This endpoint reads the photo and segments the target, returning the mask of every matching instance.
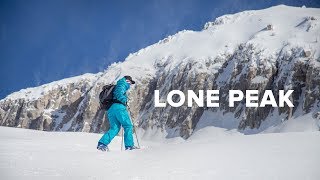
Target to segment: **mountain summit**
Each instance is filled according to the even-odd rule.
[[[0,101],[0,125],[51,131],[69,131],[102,132],[108,128],[104,112],[99,110],[98,95],[104,85],[115,81],[125,75],[131,75],[136,81],[136,85],[131,89],[129,97],[131,97],[129,104],[135,123],[147,133],[154,133],[161,132],[168,137],[177,136],[187,138],[196,130],[209,125],[230,129],[235,129],[244,133],[270,132],[285,131],[287,127],[299,123],[299,127],[289,129],[294,131],[319,130],[317,124],[320,118],[320,9],[292,7],[281,5],[262,10],[246,11],[231,15],[224,15],[211,22],[206,23],[202,31],[181,31],[139,51],[128,56],[124,62],[111,64],[106,71],[95,74],[87,74],[54,82],[37,87],[24,89],[9,95]],[[154,90],[160,90],[160,99],[165,97],[173,89],[184,91],[216,89],[220,90],[220,108],[195,107],[190,108],[186,106],[178,108],[171,107],[159,108],[154,108]],[[255,89],[262,93],[266,90],[271,90],[277,95],[278,90],[294,90],[292,100],[295,107],[274,108],[270,107],[260,108],[246,108],[243,102],[236,103],[234,107],[229,107],[227,100],[228,91],[234,89],[242,90]]]

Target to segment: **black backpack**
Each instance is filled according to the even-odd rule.
[[[113,99],[113,92],[115,85],[111,84],[110,84],[103,86],[102,90],[99,95],[100,107],[100,109],[108,110],[114,102]]]

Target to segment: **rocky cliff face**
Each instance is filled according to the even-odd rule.
[[[129,92],[130,99],[129,104],[135,124],[144,129],[155,128],[187,138],[191,135],[201,117],[205,111],[219,112],[223,114],[232,113],[233,118],[238,120],[237,128],[241,130],[262,128],[260,124],[272,117],[282,117],[281,121],[308,113],[313,113],[316,120],[320,111],[320,69],[319,44],[320,32],[319,9],[296,8],[284,6],[278,6],[269,9],[257,11],[248,11],[232,15],[223,16],[205,25],[205,29],[199,32],[187,31],[182,31],[140,51],[130,55],[123,63],[113,64],[105,72],[96,74],[88,74],[55,82],[38,87],[25,89],[12,94],[0,101],[0,125],[51,131],[71,131],[102,132],[108,129],[108,122],[104,115],[104,111],[99,110],[98,96],[102,86],[108,83],[113,83],[122,76],[127,74],[133,76],[137,83]],[[233,89],[244,90],[255,89],[262,93],[266,90],[272,90],[276,96],[279,89],[289,90],[294,89],[292,99],[295,107],[274,108],[270,107],[260,108],[246,108],[244,102],[238,102],[234,108],[228,107],[228,91]],[[164,100],[169,92],[174,89],[181,90],[187,94],[187,90],[199,90],[216,89],[220,90],[220,108],[193,107],[189,108],[185,105],[178,108],[171,107],[159,108],[154,107],[154,90],[160,90],[160,99]]]

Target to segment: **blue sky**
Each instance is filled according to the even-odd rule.
[[[245,10],[256,9],[261,9],[280,4],[297,6],[320,7],[320,1],[300,0],[219,0],[215,1],[195,0],[163,0],[159,1],[149,0],[126,0],[105,1],[93,0],[89,1],[79,0],[0,0],[0,99],[13,92],[23,88],[36,86],[56,80],[89,72],[94,73],[104,70],[111,62],[123,61],[128,54],[139,50],[183,29],[195,30],[200,31],[206,22],[224,14],[233,13]]]

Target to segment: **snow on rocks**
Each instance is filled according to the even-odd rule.
[[[227,99],[228,90],[235,89],[241,90],[256,89],[260,91],[271,89],[275,92],[282,89],[294,89],[293,100],[294,106],[302,105],[300,115],[307,113],[320,111],[312,107],[319,107],[320,94],[318,90],[320,66],[319,17],[320,10],[316,8],[301,8],[282,5],[261,10],[246,11],[230,15],[221,16],[212,22],[208,22],[203,30],[199,31],[183,30],[156,43],[129,55],[124,62],[114,63],[103,73],[89,74],[55,82],[35,88],[28,89],[12,94],[0,101],[0,124],[7,126],[17,126],[26,128],[75,131],[101,132],[107,128],[105,118],[98,108],[97,94],[101,91],[101,87],[108,83],[113,83],[124,75],[130,74],[137,82],[130,92],[133,119],[138,119],[137,123],[143,128],[160,128],[164,131],[175,129],[179,135],[186,138],[191,135],[204,110],[197,107],[176,109],[169,107],[162,109],[153,107],[154,101],[154,89],[161,90],[160,98],[164,98],[170,90],[175,89],[185,91],[189,89],[194,91],[212,89],[220,89],[223,96],[219,99]],[[222,111],[226,114],[231,112],[238,121],[239,128],[244,129],[248,128],[257,129],[276,111],[286,119],[295,113],[296,109],[283,108],[277,109],[267,107],[263,109],[245,108],[240,101],[234,108],[228,107],[228,102],[222,101],[219,109],[210,109],[214,111]],[[266,31],[267,25],[272,25],[274,30]],[[45,113],[45,109],[52,109],[51,114]],[[56,117],[53,112],[60,112]],[[309,91],[302,91],[303,87]]]
[[[62,89],[68,86],[69,84],[74,83],[76,84],[80,82],[88,83],[88,87],[90,87],[95,80],[100,76],[101,76],[101,73],[96,74],[92,74],[89,73],[79,76],[68,78],[42,85],[38,87],[23,89],[17,92],[15,92],[9,95],[4,99],[0,100],[3,101],[7,99],[13,100],[20,99],[31,100],[35,100],[46,94],[50,93],[53,89],[61,88]]]

